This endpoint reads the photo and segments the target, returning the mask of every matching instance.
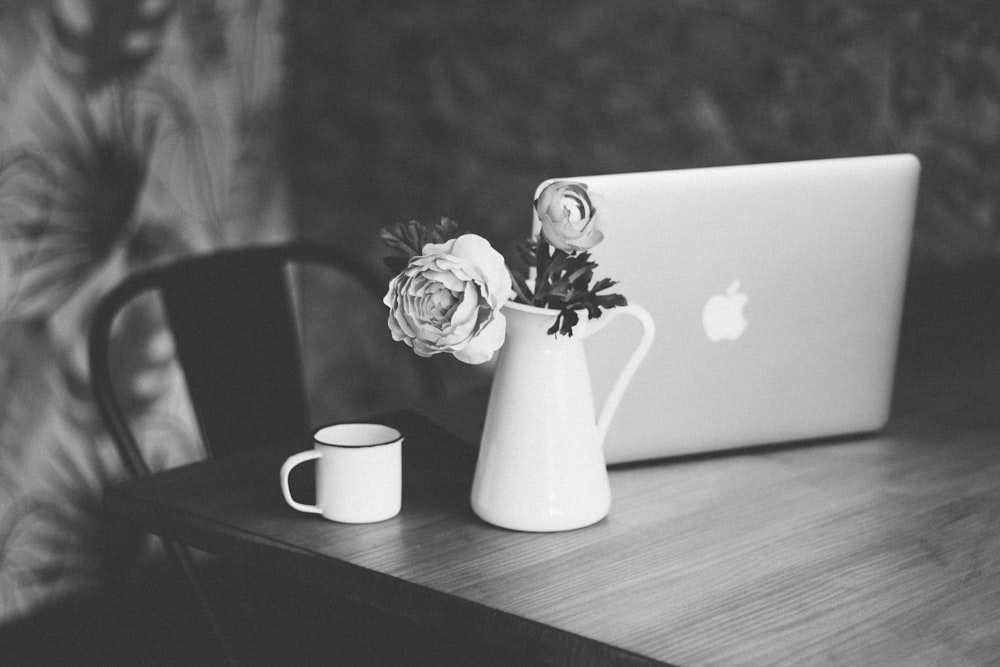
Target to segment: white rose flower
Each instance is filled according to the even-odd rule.
[[[421,255],[412,257],[403,271],[392,280],[383,301],[389,308],[388,324],[394,340],[406,342],[418,355],[426,357],[442,352],[452,353],[459,360],[473,365],[488,361],[505,341],[506,323],[500,308],[510,297],[512,292],[511,279],[503,258],[486,239],[474,234],[466,234],[444,243],[424,245]]]
[[[588,250],[603,240],[603,234],[597,227],[597,212],[587,191],[587,185],[579,183],[555,181],[542,190],[535,202],[535,210],[541,225],[541,233],[551,246],[568,253]]]

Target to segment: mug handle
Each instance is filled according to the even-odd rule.
[[[285,501],[293,508],[301,512],[314,513],[321,513],[322,511],[318,505],[309,505],[297,502],[292,497],[289,485],[289,475],[291,471],[296,465],[311,460],[320,458],[323,454],[319,451],[314,449],[298,453],[291,456],[283,463],[281,470],[281,483],[282,491]]]
[[[635,304],[628,305],[614,308],[606,311],[602,317],[592,323],[596,326],[588,327],[587,335],[597,332],[618,316],[623,315],[632,316],[638,320],[642,328],[642,334],[640,340],[615,381],[601,409],[597,424],[599,442],[603,444],[608,428],[629,383],[652,344],[655,332],[655,324],[649,313],[642,307]]]

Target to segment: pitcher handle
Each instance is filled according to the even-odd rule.
[[[642,335],[637,345],[613,385],[601,409],[597,424],[599,442],[603,445],[608,428],[629,383],[652,344],[655,331],[655,325],[653,319],[645,309],[635,304],[631,304],[614,308],[603,313],[602,317],[588,323],[588,336],[600,330],[619,315],[628,315],[637,319],[642,327]]]

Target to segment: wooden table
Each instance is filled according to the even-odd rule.
[[[555,664],[779,664],[982,665],[1000,657],[1000,378],[996,340],[983,335],[974,357],[944,351],[933,363],[904,345],[895,417],[885,432],[875,435],[615,467],[610,473],[614,501],[610,516],[595,526],[567,533],[529,534],[500,530],[476,519],[468,503],[474,460],[473,447],[415,414],[403,412],[386,417],[405,433],[404,510],[395,520],[364,526],[340,525],[287,509],[280,496],[277,471],[288,449],[266,448],[225,460],[197,464],[110,488],[104,503],[110,515],[140,529],[322,585],[341,595],[545,662]]]

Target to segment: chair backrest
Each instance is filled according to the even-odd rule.
[[[297,241],[287,244],[223,250],[182,260],[132,275],[107,294],[99,303],[90,328],[89,353],[91,383],[97,407],[132,476],[140,477],[150,473],[113,386],[109,349],[112,327],[120,310],[139,296],[153,291],[159,294],[208,457],[222,456],[260,444],[309,440],[309,409],[303,377],[302,358],[289,268],[295,265],[312,264],[329,267],[351,279],[379,299],[388,283],[354,253],[332,245]]]

